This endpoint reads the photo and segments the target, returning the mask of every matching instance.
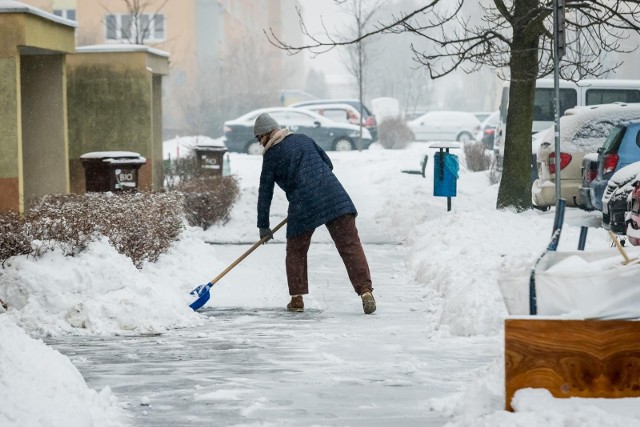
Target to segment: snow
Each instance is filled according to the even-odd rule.
[[[142,45],[124,43],[122,44],[109,44],[95,45],[81,46],[76,48],[76,53],[109,53],[132,52],[145,52],[168,58],[170,55],[168,52]]]
[[[100,160],[105,163],[109,163],[119,165],[123,164],[134,165],[140,165],[146,163],[146,158],[135,152],[121,151],[101,151],[97,152],[91,152],[81,155],[81,159],[95,161]]]
[[[187,307],[193,299],[187,294],[195,285],[205,283],[227,266],[216,259],[217,246],[205,242],[254,242],[259,238],[256,226],[256,205],[261,157],[230,153],[231,171],[239,180],[242,194],[227,223],[203,231],[189,227],[169,252],[137,270],[128,259],[116,252],[104,239],[93,243],[88,250],[74,257],[66,257],[56,250],[45,254],[37,261],[24,257],[11,258],[0,272],[0,297],[9,304],[9,310],[0,316],[0,426],[127,426],[127,413],[109,389],[91,390],[68,358],[42,343],[40,337],[65,335],[96,336],[149,333],[197,325],[205,320]],[[329,153],[336,173],[358,207],[358,228],[365,246],[376,243],[403,244],[407,255],[405,262],[406,275],[422,288],[423,300],[409,309],[435,312],[430,339],[410,345],[433,348],[469,341],[469,347],[459,351],[475,351],[472,343],[475,337],[501,338],[507,311],[498,283],[499,272],[529,268],[548,244],[553,222],[553,212],[495,210],[498,186],[490,184],[486,172],[468,172],[461,156],[458,195],[452,199],[452,211],[447,212],[446,199],[433,197],[433,149],[426,144],[413,143],[403,150],[382,150],[377,143],[363,152]],[[478,372],[476,377],[457,393],[425,401],[424,412],[433,411],[449,418],[448,426],[640,426],[638,399],[554,399],[544,390],[519,390],[513,402],[516,413],[504,412],[504,360],[500,357]],[[255,270],[252,278],[242,274],[243,286],[215,286],[217,304],[242,307],[281,306],[283,294],[265,291],[260,279],[272,274],[267,267]],[[581,225],[599,226],[599,215],[568,208],[558,251],[576,249]],[[238,390],[222,388],[214,392],[194,393],[194,399],[202,400],[204,405],[244,398]],[[605,230],[591,227],[586,251],[610,248],[610,240]],[[286,216],[287,202],[283,192],[276,190],[271,212],[272,226]],[[425,154],[430,154],[426,178],[399,171],[418,168]],[[326,354],[327,363],[340,364],[345,355],[337,350]],[[331,241],[323,227],[314,234],[314,241]],[[144,396],[140,404],[151,410],[154,401]],[[252,402],[247,411],[268,403],[260,400]],[[325,375],[321,368],[316,374],[319,379]],[[283,241],[284,232],[273,240]],[[270,266],[281,271],[285,266]],[[348,321],[336,316],[336,322]]]
[[[168,160],[187,157],[193,153],[193,149],[197,146],[220,148],[225,148],[224,139],[223,137],[214,139],[203,135],[198,135],[194,136],[190,136],[178,137],[163,141],[163,159]]]
[[[560,117],[560,139],[563,152],[572,153],[594,153],[601,147],[609,132],[614,126],[626,121],[640,119],[640,104],[634,103],[614,103],[608,104],[575,107],[566,111],[564,116]],[[554,146],[555,132],[545,132],[542,142]]]

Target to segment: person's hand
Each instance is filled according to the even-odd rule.
[[[265,243],[273,238],[273,234],[271,229],[267,227],[268,228],[259,228],[259,231],[260,239],[262,239],[266,236],[268,236],[268,237],[265,241]]]

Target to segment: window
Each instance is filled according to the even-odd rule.
[[[129,14],[110,14],[105,17],[106,40],[115,40],[136,41],[161,41],[165,39],[165,32],[164,15],[160,14],[142,14],[136,17]]]
[[[630,89],[587,89],[586,94],[586,104],[589,105],[606,104],[615,102],[640,103],[640,90]]]
[[[335,109],[325,109],[322,115],[327,118],[335,122],[342,123],[348,123],[347,113],[343,110]]]
[[[537,88],[535,94],[534,117],[534,121],[554,121],[555,90],[552,88]],[[575,89],[560,89],[560,116],[564,115],[565,111],[576,106],[577,104],[577,93]]]
[[[306,126],[310,127],[314,126],[314,119],[310,116],[303,113],[289,112],[288,117],[288,121],[286,124],[289,126]]]
[[[53,12],[54,15],[70,20],[75,21],[76,19],[76,10],[74,9],[54,9]]]
[[[622,140],[627,129],[625,126],[619,125],[612,129],[608,136],[603,144],[602,150],[605,155],[612,152],[617,152],[619,146]]]

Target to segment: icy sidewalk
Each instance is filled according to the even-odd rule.
[[[308,309],[302,314],[286,312],[287,292],[284,284],[283,245],[271,244],[260,248],[260,254],[241,268],[238,275],[249,274],[255,282],[256,272],[271,266],[272,276],[264,278],[266,292],[282,293],[282,305],[277,307],[225,306],[225,293],[243,294],[246,290],[236,277],[233,287],[213,289],[213,297],[203,314],[210,319],[203,328],[177,330],[154,337],[76,337],[51,339],[47,342],[70,357],[82,373],[90,387],[100,389],[108,385],[132,414],[132,424],[137,426],[286,425],[402,425],[441,426],[448,420],[430,410],[429,399],[448,396],[462,389],[471,378],[475,369],[485,366],[498,356],[500,348],[497,338],[430,340],[434,323],[423,289],[405,277],[403,246],[371,245],[365,247],[374,277],[378,311],[373,315],[364,315],[357,297],[346,280],[344,269],[332,244],[312,244],[310,271],[311,293],[305,300]],[[230,262],[247,248],[243,246],[229,246],[219,250]],[[275,280],[280,286],[270,286]]]

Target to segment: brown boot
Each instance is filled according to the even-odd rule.
[[[304,312],[304,306],[303,299],[302,295],[298,295],[296,296],[292,296],[292,298],[290,302],[287,306],[287,310],[294,312]]]
[[[370,314],[376,311],[376,303],[371,291],[366,291],[361,294],[361,296],[364,313],[366,314]]]

